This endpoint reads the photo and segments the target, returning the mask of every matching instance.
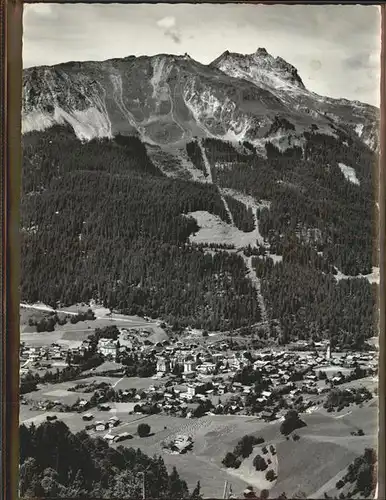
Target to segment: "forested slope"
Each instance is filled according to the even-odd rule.
[[[223,252],[213,255],[205,254],[202,249],[188,244],[188,236],[198,230],[195,220],[184,215],[199,210],[205,210],[227,220],[227,214],[216,186],[166,178],[148,159],[145,148],[139,139],[118,137],[113,141],[93,141],[83,144],[68,129],[56,127],[45,132],[26,135],[24,141],[22,210],[22,300],[33,302],[39,300],[51,305],[59,302],[65,305],[93,299],[129,314],[142,314],[163,318],[171,322],[216,330],[236,327],[256,323],[261,316],[253,287],[245,275],[245,264],[240,256]]]
[[[43,423],[39,427],[20,425],[20,498],[83,498],[96,499],[101,498],[142,499],[142,473],[146,471],[145,487],[147,498],[176,499],[200,499],[199,485],[191,494],[184,480],[180,478],[176,469],[169,473],[161,457],[149,457],[137,449],[120,446],[116,449],[111,448],[102,438],[92,438],[84,431],[73,434],[63,422],[58,421],[53,423]]]

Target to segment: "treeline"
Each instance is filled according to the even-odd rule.
[[[116,449],[111,448],[102,438],[92,438],[84,431],[73,434],[63,422],[58,421],[51,423],[43,423],[39,427],[20,425],[20,469],[19,474],[20,498],[101,498],[142,499],[142,475],[146,470],[145,481],[145,489],[147,498],[174,499],[200,499],[200,484],[190,493],[186,483],[179,475],[175,467],[169,474],[161,456],[150,458],[139,450],[120,446]]]
[[[125,313],[161,317],[170,323],[214,330],[247,326],[258,321],[260,314],[255,292],[249,280],[245,276],[245,266],[241,257],[224,252],[208,255],[201,249],[187,244],[189,235],[199,230],[195,220],[183,214],[203,209],[227,221],[227,213],[216,186],[167,178],[151,163],[141,142],[134,138],[119,138],[112,141],[93,141],[83,144],[66,128],[57,127],[44,132],[30,134],[24,137],[22,225],[25,229],[35,225],[37,231],[22,232],[22,277],[21,290],[22,300],[33,302],[39,300],[56,307],[57,303],[69,305],[94,299],[108,307]]]
[[[57,325],[62,326],[66,324],[69,318],[71,324],[75,324],[81,321],[91,321],[96,319],[94,312],[90,308],[84,312],[80,311],[80,312],[74,315],[70,315],[63,313],[51,312],[46,316],[38,320],[32,319],[34,318],[29,318],[28,323],[29,326],[35,326],[37,332],[50,332],[55,330],[56,323]]]
[[[250,161],[251,158],[250,153],[255,151],[253,145],[247,142],[243,143],[244,147],[248,149],[248,153],[242,153],[237,150],[231,142],[213,138],[205,138],[202,142],[212,167],[215,166],[215,160],[219,163],[242,163]]]
[[[252,232],[255,228],[255,224],[253,212],[251,207],[246,208],[245,204],[236,199],[231,196],[226,195],[224,197],[228,205],[229,209],[232,214],[234,222],[237,228],[244,232]]]
[[[377,312],[376,301],[376,285],[372,285],[365,279],[351,279],[336,281],[333,275],[324,273],[316,267],[311,267],[311,262],[300,264],[295,261],[274,263],[271,258],[253,258],[253,265],[258,276],[261,280],[261,287],[271,322],[276,320],[280,323],[281,335],[280,342],[285,343],[295,339],[319,341],[326,338],[331,339],[333,345],[354,349],[360,349],[364,347],[365,340],[377,334],[375,317]]]
[[[366,448],[363,455],[355,459],[348,467],[347,473],[336,484],[336,488],[339,490],[343,488],[346,484],[350,485],[350,490],[345,494],[341,493],[338,499],[351,498],[372,498],[375,492],[377,480],[376,465],[377,467],[377,458],[376,451],[371,448]],[[327,496],[326,496],[326,498],[332,498]]]
[[[371,401],[372,395],[368,389],[364,387],[360,387],[355,389],[332,389],[328,395],[325,403],[324,404],[324,408],[326,408],[328,412],[332,412],[335,410],[340,411],[347,407],[351,404],[356,404],[358,405],[366,401]]]

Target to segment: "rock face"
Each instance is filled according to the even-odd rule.
[[[304,133],[317,129],[324,134],[335,135],[338,128],[342,134],[355,134],[372,149],[378,149],[377,129],[378,109],[365,104],[322,97],[307,90],[295,67],[279,57],[274,58],[263,47],[248,55],[225,52],[209,65],[202,65],[188,56],[160,55],[149,57],[130,57],[99,62],[70,62],[50,67],[45,66],[26,69],[24,73],[23,98],[23,133],[46,129],[56,124],[70,124],[80,140],[137,134],[150,145],[183,145],[193,137],[212,137],[233,141],[247,140],[256,146],[261,146],[268,140],[279,145],[302,143]]]

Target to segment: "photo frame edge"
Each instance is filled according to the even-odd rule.
[[[19,442],[18,422],[19,400],[19,321],[20,248],[19,239],[19,227],[21,172],[21,98],[22,84],[21,80],[22,66],[22,2],[18,0],[1,0],[2,20],[0,24],[1,53],[0,68],[1,83],[4,100],[1,104],[1,123],[0,127],[2,147],[1,157],[2,163],[2,257],[2,343],[1,347],[2,353],[1,394],[2,398],[1,413],[1,462],[2,476],[0,481],[4,498],[18,498]]]
[[[19,440],[18,432],[19,392],[19,356],[14,354],[18,352],[20,342],[19,319],[20,248],[19,238],[21,168],[21,127],[22,59],[22,24],[23,0],[0,0],[0,69],[1,85],[3,90],[0,111],[0,119],[1,145],[0,156],[2,164],[1,201],[2,221],[2,288],[1,323],[2,343],[1,348],[2,362],[0,383],[2,399],[1,412],[1,472],[0,485],[4,498],[18,498],[18,482]],[[381,72],[380,91],[381,95],[380,116],[379,201],[380,210],[379,227],[380,263],[379,314],[379,373],[378,450],[378,499],[386,498],[385,481],[385,454],[386,382],[385,338],[386,318],[385,268],[386,260],[386,226],[385,222],[386,208],[386,108],[386,70],[384,62],[386,57],[386,4],[381,4]],[[186,0],[182,3],[247,3],[234,1],[192,2]],[[88,3],[130,3],[129,2],[90,2]],[[250,3],[287,3],[288,2],[253,2]],[[312,3],[299,1],[288,3],[293,4]],[[66,3],[45,1],[40,3]],[[132,3],[156,3],[135,1]],[[158,3],[180,3],[176,1]],[[31,0],[24,3],[36,3]],[[75,1],[67,3],[82,3]]]

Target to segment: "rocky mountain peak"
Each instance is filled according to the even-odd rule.
[[[265,56],[269,55],[266,49],[264,48],[258,48],[255,53],[258,56]]]
[[[251,81],[257,85],[264,87],[275,88],[287,88],[289,87],[297,89],[305,90],[304,84],[295,67],[280,57],[273,57],[265,48],[260,47],[252,54],[231,53],[227,50],[218,58],[210,64],[233,77],[240,77]]]

